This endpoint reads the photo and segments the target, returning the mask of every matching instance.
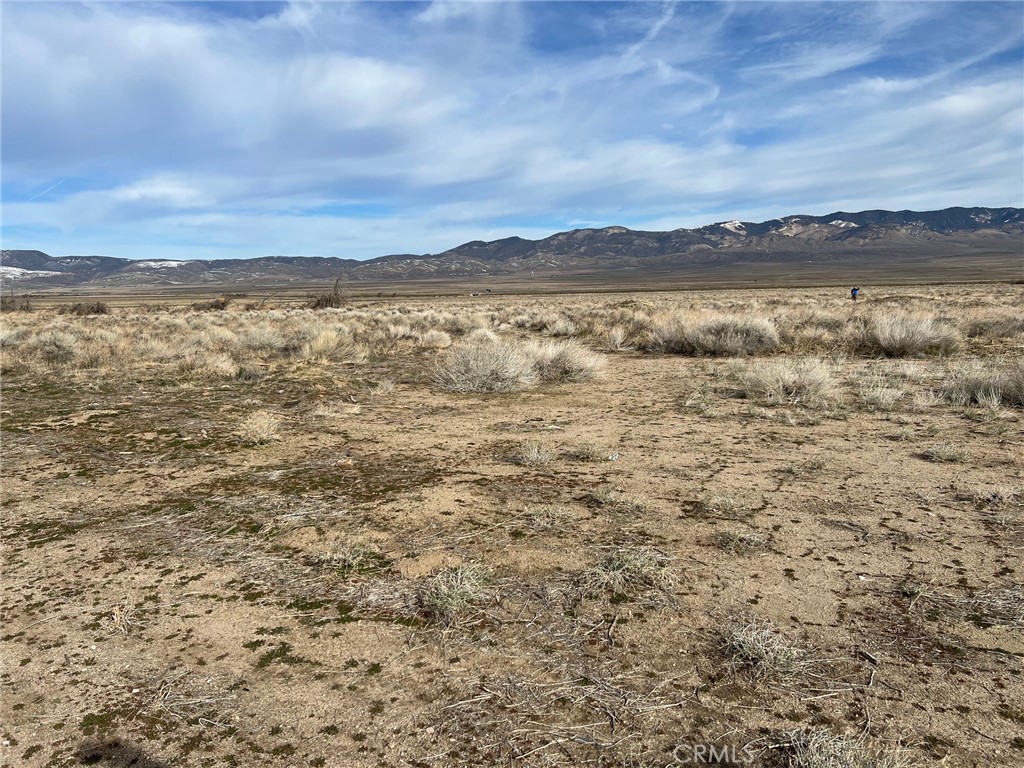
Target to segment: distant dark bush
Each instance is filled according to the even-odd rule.
[[[7,295],[0,294],[0,311],[5,312],[15,311],[30,312],[35,309],[31,301],[31,297],[27,295],[16,296],[13,291]]]
[[[191,305],[191,309],[197,311],[225,311],[231,303],[231,299],[223,296],[217,297],[219,298],[204,302],[196,302]]]
[[[109,314],[110,310],[109,306],[103,302],[98,301],[94,302],[79,302],[69,305],[62,305],[59,309],[59,313],[65,315],[85,316],[92,315],[104,315]]]
[[[335,281],[332,290],[314,295],[309,299],[308,306],[313,309],[326,309],[330,308],[337,309],[343,307],[348,301],[348,292],[340,278]]]

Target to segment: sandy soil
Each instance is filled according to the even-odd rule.
[[[1021,408],[986,413],[924,398],[943,381],[944,360],[923,360],[919,377],[893,410],[871,410],[858,402],[857,383],[891,363],[839,357],[840,397],[830,408],[766,405],[737,397],[724,361],[635,352],[608,354],[603,378],[507,394],[459,395],[438,392],[429,379],[437,351],[413,350],[357,365],[277,368],[258,380],[209,381],[146,375],[6,375],[3,387],[3,765],[263,766],[671,765],[678,745],[712,743],[747,750],[748,764],[785,765],[787,734],[820,731],[860,738],[876,749],[903,748],[907,763],[1009,767],[1024,763],[1024,631],[996,600],[1020,600],[1022,451]],[[799,664],[785,674],[759,674],[728,648],[730,627],[768,621],[799,653]],[[668,563],[660,578],[622,590],[587,590],[587,573],[611,554],[640,548]],[[488,574],[471,604],[442,617],[424,607],[434,577],[471,564]],[[280,441],[248,446],[235,437],[238,422],[258,408],[281,416]],[[551,454],[545,462],[523,466],[515,457],[534,442]],[[965,452],[946,462],[924,458],[934,444],[952,444]],[[1020,356],[1019,337],[995,344],[992,354]],[[1007,291],[998,301],[1011,306],[1021,296]]]

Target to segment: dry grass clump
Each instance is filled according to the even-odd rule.
[[[439,349],[451,347],[452,341],[451,336],[444,331],[436,329],[425,331],[419,338],[419,345],[426,348],[434,348]]]
[[[374,382],[369,390],[369,395],[376,398],[382,398],[391,395],[396,391],[397,385],[395,381],[386,378],[382,378]]]
[[[928,355],[947,355],[957,350],[961,344],[961,337],[956,328],[933,317],[893,312],[874,315],[868,319],[854,332],[854,344],[862,353],[890,357],[914,357]]]
[[[80,345],[77,338],[72,334],[58,330],[47,330],[26,341],[19,350],[22,357],[35,357],[45,366],[52,367],[69,366],[74,363],[80,349]]]
[[[488,328],[484,327],[475,327],[466,334],[466,342],[471,343],[496,343],[500,341],[500,337],[495,332]]]
[[[596,462],[608,460],[613,460],[612,457],[617,458],[617,454],[604,446],[592,443],[583,442],[573,446],[565,452],[566,457],[579,462]]]
[[[195,350],[190,352],[180,360],[177,367],[180,373],[194,375],[202,378],[217,379],[227,379],[239,377],[242,369],[229,355],[205,350]]]
[[[965,461],[968,456],[966,449],[953,443],[947,442],[935,444],[922,451],[921,456],[929,461],[941,463],[952,463]]]
[[[126,637],[130,634],[132,627],[140,625],[137,609],[131,600],[125,599],[111,607],[109,611],[101,620],[101,625],[105,627],[108,634],[119,634]]]
[[[618,491],[609,487],[597,487],[586,492],[584,496],[584,502],[593,509],[600,509],[627,514],[636,514],[644,511],[643,505],[625,497]]]
[[[860,383],[858,393],[860,404],[867,410],[888,412],[893,410],[906,393],[904,389],[891,383],[883,377],[872,377]]]
[[[630,336],[629,332],[626,328],[619,326],[615,326],[608,331],[605,338],[606,348],[611,351],[616,352],[625,352],[634,350],[636,347],[630,340]]]
[[[242,348],[249,351],[268,353],[281,353],[288,345],[285,335],[275,326],[268,323],[247,328],[241,333],[239,338]]]
[[[458,567],[445,569],[437,573],[427,581],[419,593],[418,602],[420,613],[429,619],[444,625],[451,625],[467,612],[482,602],[487,596],[487,588],[491,582],[490,576],[484,568],[474,565],[463,565]]]
[[[715,517],[727,519],[741,519],[749,516],[749,511],[745,510],[733,497],[720,494],[708,493],[701,496],[694,505],[694,511],[700,515],[710,517]]]
[[[999,510],[1016,506],[1024,506],[1024,487],[1002,486],[1004,487],[992,487],[982,490],[957,490],[957,500],[964,500],[973,502],[977,508]]]
[[[360,363],[366,361],[368,354],[367,349],[353,339],[351,335],[344,330],[333,328],[326,328],[317,332],[304,342],[301,347],[300,356],[304,359],[316,362],[326,362],[331,361],[349,363]]]
[[[568,337],[577,335],[579,332],[579,326],[571,320],[563,316],[560,316],[545,323],[543,328],[543,332],[548,335],[558,337]]]
[[[1012,407],[1024,407],[1024,359],[1005,364],[977,360],[954,367],[941,390],[942,397],[954,405],[961,407],[971,405],[1004,405]]]
[[[1024,629],[1024,584],[1014,584],[1007,587],[985,591],[973,597],[969,602],[972,608],[994,623],[1016,629]]]
[[[262,445],[281,440],[280,429],[281,419],[267,410],[258,410],[246,417],[238,426],[237,433],[241,440],[248,445]]]
[[[759,533],[740,533],[729,531],[720,531],[713,534],[711,540],[714,545],[723,550],[732,554],[744,555],[769,551],[771,547],[771,536]]]
[[[533,366],[540,380],[545,383],[578,382],[591,380],[600,376],[604,368],[604,360],[601,355],[592,351],[574,340],[530,343],[526,348],[526,353],[533,359]]]
[[[832,375],[831,366],[820,359],[786,359],[750,365],[742,364],[733,366],[730,373],[739,386],[742,397],[756,399],[769,405],[793,405],[820,406],[833,399],[837,383]]]
[[[608,592],[614,595],[634,595],[645,591],[657,589],[663,590],[671,586],[671,577],[668,568],[669,558],[663,553],[648,547],[617,548],[593,567],[581,574],[579,584],[582,592],[587,595]]]
[[[808,732],[787,734],[787,743],[779,745],[788,747],[791,768],[912,768],[918,764],[903,750],[881,750],[870,747],[863,738],[854,738],[845,736],[826,730],[818,730]]]
[[[808,662],[807,653],[794,644],[769,621],[745,620],[734,620],[727,629],[721,644],[735,667],[747,669],[758,679],[784,680],[793,678],[805,668]]]
[[[779,344],[779,334],[773,322],[769,319],[757,317],[722,316],[699,320],[677,315],[671,315],[655,321],[647,347],[657,351],[697,356],[742,356],[760,354],[775,350]]]
[[[1010,338],[1024,334],[1024,319],[1019,312],[1014,314],[990,314],[985,316],[972,318],[967,321],[965,330],[968,337],[975,338],[979,337],[993,339]]]
[[[451,348],[440,359],[433,370],[433,381],[438,388],[445,391],[459,393],[499,393],[520,391],[534,385],[538,378],[532,357],[524,351],[523,346],[507,340],[471,340]]]
[[[557,505],[546,505],[535,509],[529,510],[523,516],[528,522],[530,527],[540,532],[547,532],[564,530],[574,519],[574,515],[568,508]]]
[[[552,448],[537,441],[528,441],[518,446],[512,457],[512,462],[524,466],[541,466],[549,464],[555,457],[555,452]]]
[[[551,341],[522,344],[498,337],[488,330],[473,331],[467,341],[451,349],[441,357],[434,369],[434,383],[442,390],[453,392],[509,392],[522,390],[538,382],[555,383],[587,381],[600,375],[604,364],[603,358],[575,341]]]

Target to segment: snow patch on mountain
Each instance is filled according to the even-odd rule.
[[[32,270],[15,267],[4,266],[0,266],[0,278],[12,280],[17,280],[56,276],[60,276],[62,273],[53,271],[37,270]]]
[[[188,262],[180,261],[160,260],[162,261],[141,261],[133,263],[131,266],[136,267],[161,269],[166,268],[179,267],[184,265]]]

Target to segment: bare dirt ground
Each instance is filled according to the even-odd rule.
[[[1021,285],[869,289],[861,306],[827,290],[542,297],[488,297],[485,304],[416,300],[333,311],[163,312],[77,317],[42,311],[4,316],[3,398],[2,765],[285,766],[682,765],[698,744],[730,749],[731,765],[1010,766],[1024,764],[1023,406],[1008,389],[973,398],[949,389],[972,365],[1012,371],[1024,351]],[[603,357],[602,375],[496,393],[443,391],[433,377],[449,350],[489,333],[515,341],[571,336]],[[660,313],[757,315],[779,329],[779,344],[752,357],[671,352]],[[956,337],[938,351],[890,356],[857,345],[855,328],[884,311],[935,321]],[[817,397],[807,389],[759,390],[750,377],[779,365],[812,358],[829,379]],[[314,321],[352,334],[347,347],[289,335]],[[864,762],[815,762],[814,738],[836,739]]]

